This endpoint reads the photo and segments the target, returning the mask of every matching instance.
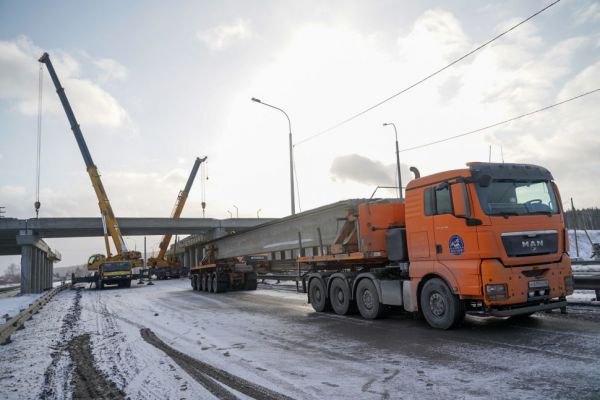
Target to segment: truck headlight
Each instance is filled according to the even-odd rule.
[[[503,300],[507,298],[507,285],[505,284],[490,284],[486,285],[486,297],[490,300]]]
[[[571,292],[571,294],[574,290],[574,280],[572,275],[569,275],[564,278],[565,288],[567,292]]]

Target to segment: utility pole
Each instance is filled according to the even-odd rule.
[[[399,192],[399,196],[400,200],[403,200],[402,186],[401,171],[399,153],[399,147],[398,140],[397,129],[394,123],[384,123],[383,126],[387,126],[390,125],[394,128],[395,134],[396,159],[397,173]]]
[[[0,218],[4,218],[5,211],[5,207],[4,206],[0,206]]]
[[[574,205],[573,199],[571,196],[571,203],[572,211],[573,219],[572,217],[574,231],[575,241],[576,251],[576,255],[578,259],[579,257],[579,251],[577,233],[577,216],[576,211]],[[567,235],[565,240],[569,240]]]

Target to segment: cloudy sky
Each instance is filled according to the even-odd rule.
[[[117,216],[168,216],[196,156],[208,156],[206,189],[207,217],[225,218],[238,207],[240,217],[279,216],[289,214],[289,185],[287,121],[281,113],[250,101],[254,96],[286,110],[292,119],[300,207],[304,210],[345,198],[369,197],[376,185],[394,185],[394,131],[382,122],[397,124],[401,149],[476,129],[600,87],[600,2],[564,0],[493,44],[432,79],[363,116],[311,140],[304,140],[393,94],[472,49],[552,1],[453,2],[383,1],[235,1],[145,2],[0,1],[0,202],[9,217],[34,217],[36,140],[39,55],[48,50],[74,109]],[[404,184],[411,178],[407,166],[417,166],[423,174],[461,167],[468,161],[487,161],[491,144],[494,161],[527,162],[546,165],[553,173],[565,199],[573,196],[578,206],[599,206],[597,178],[600,173],[600,92],[551,110],[466,138],[401,154]],[[47,74],[44,69],[40,217],[98,216],[97,203],[81,156]],[[80,264],[92,252],[103,251],[100,238],[48,241],[64,253],[62,265]],[[201,186],[196,182],[183,216],[200,217]],[[131,247],[141,248],[141,238],[128,238]],[[19,258],[1,257],[0,268]],[[149,248],[159,240],[151,238]]]

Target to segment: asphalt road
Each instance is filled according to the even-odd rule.
[[[164,352],[144,342],[139,331],[150,329],[170,348],[188,357],[188,361],[205,363],[240,379],[292,398],[438,399],[443,398],[600,399],[600,313],[594,308],[575,308],[566,316],[557,313],[537,315],[524,320],[486,319],[468,318],[461,328],[448,331],[431,330],[424,322],[398,312],[377,321],[314,312],[303,295],[288,290],[261,285],[257,291],[210,294],[192,291],[187,280],[158,282],[153,286],[134,286],[130,289],[97,290],[81,289],[81,315],[78,327],[70,336],[88,334],[97,369],[101,371],[131,398],[214,398],[199,379],[181,368]],[[62,300],[63,307],[75,296],[68,291],[53,302]],[[248,398],[238,392],[229,390],[238,398]]]

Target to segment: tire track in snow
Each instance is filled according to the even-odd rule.
[[[292,398],[253,383],[225,371],[193,358],[176,350],[165,343],[155,335],[153,331],[147,328],[140,329],[140,334],[145,341],[166,353],[170,357],[183,369],[201,384],[207,384],[206,388],[217,397],[221,399],[237,399],[234,395],[224,389],[220,386],[216,387],[211,378],[243,394],[258,400],[291,400]]]

